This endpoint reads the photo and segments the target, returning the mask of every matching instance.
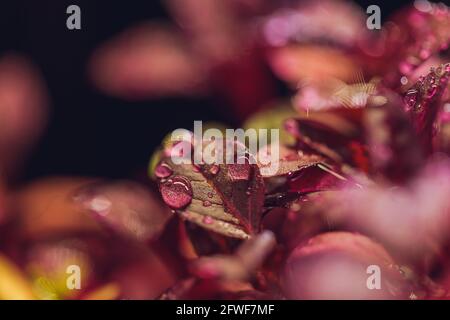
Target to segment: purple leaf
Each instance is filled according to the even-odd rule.
[[[249,163],[248,159],[242,164],[233,163],[227,164],[203,164],[192,164],[193,162],[186,164],[175,164],[170,157],[171,152],[170,147],[166,150],[165,155],[156,168],[159,186],[164,202],[170,207],[178,212],[180,216],[203,227],[230,237],[245,239],[259,232],[259,228],[264,198],[264,182],[257,165]],[[203,143],[204,148],[208,145]],[[225,148],[228,143],[224,143]]]

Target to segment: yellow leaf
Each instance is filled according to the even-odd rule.
[[[31,285],[24,275],[9,259],[2,255],[0,255],[0,300],[36,300],[32,292],[32,287]]]
[[[90,292],[82,299],[85,300],[114,300],[118,298],[120,294],[120,286],[114,283],[110,283],[97,288],[91,292]]]

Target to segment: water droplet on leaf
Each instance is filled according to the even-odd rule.
[[[162,184],[161,183],[160,189],[163,199],[166,204],[173,209],[181,209],[185,207],[191,203],[193,195],[192,188],[190,182],[185,178],[181,176],[174,176],[173,178]]]
[[[404,100],[408,108],[409,109],[413,108],[415,105],[417,101],[417,91],[415,90],[409,90],[406,94],[404,98]]]
[[[203,219],[203,223],[208,224],[208,225],[213,223],[214,222],[213,218],[209,216],[205,216]]]
[[[162,179],[170,177],[173,173],[173,172],[169,165],[165,163],[159,163],[155,170],[155,176],[158,178]]]
[[[204,201],[203,202],[203,206],[206,207],[210,207],[212,204],[210,201],[206,200]]]

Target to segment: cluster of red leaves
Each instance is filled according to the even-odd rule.
[[[230,100],[244,118],[269,92],[264,92],[267,76],[252,59],[267,60],[274,74],[296,90],[293,102],[298,113],[283,124],[293,143],[281,146],[278,172],[269,174],[258,164],[175,165],[169,155],[175,145],[166,145],[159,152],[159,160],[154,172],[164,207],[150,189],[134,182],[109,182],[80,178],[47,179],[18,189],[0,187],[0,298],[157,299],[281,299],[350,298],[421,299],[450,298],[449,270],[450,185],[449,46],[450,41],[449,10],[443,4],[404,9],[378,31],[370,32],[365,27],[364,15],[360,9],[341,1],[306,1],[295,7],[283,8],[262,19],[252,19],[278,8],[256,0],[211,1],[203,11],[195,9],[197,1],[184,1],[187,11],[178,0],[171,0],[169,5],[177,20],[190,27],[185,33],[152,26],[138,28],[99,49],[92,59],[90,74],[97,87],[110,94],[130,98],[216,91]],[[0,63],[0,69],[7,67],[0,80],[3,119],[14,119],[0,126],[0,146],[2,165],[8,169],[21,158],[23,146],[14,141],[29,141],[42,126],[45,116],[32,126],[17,115],[20,109],[43,109],[46,97],[39,95],[39,85],[25,81],[21,74],[30,72],[22,62]],[[82,290],[71,291],[66,287],[67,265],[79,265],[82,272]],[[369,290],[367,286],[367,266],[377,265],[381,271],[381,290]],[[233,63],[228,56],[241,56],[241,50],[253,53]],[[266,42],[264,46],[254,46],[259,35]],[[292,16],[297,27],[285,25]],[[198,18],[199,12],[207,12],[208,19]],[[28,135],[18,139],[17,131]]]
[[[448,49],[450,41],[449,12],[445,6],[430,4],[429,10],[409,9],[394,18],[374,41],[374,45],[386,48],[375,54],[369,54],[365,42],[356,35],[354,40],[338,43],[339,53],[356,59],[364,77],[377,77],[376,81],[350,83],[336,70],[321,75],[300,88],[296,101],[300,115],[285,122],[285,130],[295,138],[295,143],[282,147],[277,174],[265,174],[262,166],[251,164],[173,164],[170,155],[180,142],[165,147],[155,171],[163,201],[177,214],[178,235],[182,234],[175,246],[189,251],[189,276],[166,293],[163,298],[280,298],[311,299],[318,298],[393,299],[448,298],[448,231],[450,227],[450,165],[448,143],[450,69]],[[304,51],[315,50],[302,43],[303,38],[295,38],[297,42],[275,48],[273,56],[280,75],[290,81],[302,81],[306,76],[280,67],[283,54],[308,58]],[[381,290],[370,290],[367,285],[367,268],[372,265],[380,266],[382,278]],[[417,75],[429,61],[439,62],[422,76]],[[324,58],[311,56],[311,62],[333,66]],[[281,17],[287,20],[287,13],[282,11]],[[234,239],[245,239],[241,244]]]

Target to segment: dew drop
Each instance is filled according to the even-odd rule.
[[[203,206],[206,207],[210,207],[212,204],[210,201],[206,200],[204,201],[203,202]]]
[[[429,89],[427,93],[428,98],[429,98],[433,97],[436,93],[437,91],[437,87],[436,85],[432,85]]]
[[[404,101],[409,108],[413,108],[415,105],[417,101],[417,91],[415,90],[409,90],[406,94],[404,98]]]
[[[173,171],[169,165],[163,162],[159,164],[158,165],[155,170],[155,175],[157,178],[164,179],[170,177],[173,173]]]
[[[162,197],[164,201],[170,208],[175,209],[181,209],[185,207],[191,203],[193,195],[192,188],[190,182],[185,178],[181,176],[175,176],[171,179],[160,185],[160,189]]]
[[[209,225],[213,223],[214,222],[213,218],[209,216],[205,216],[203,219],[203,223]]]
[[[436,78],[433,76],[432,75],[429,79],[429,81],[432,85],[433,84],[436,82]],[[432,72],[434,72],[433,70]]]

